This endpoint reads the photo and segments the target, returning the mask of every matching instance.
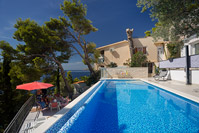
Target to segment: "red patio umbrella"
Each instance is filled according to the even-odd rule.
[[[42,89],[46,89],[53,86],[52,84],[39,82],[35,81],[35,82],[23,84],[22,85],[18,85],[16,89],[31,90]]]

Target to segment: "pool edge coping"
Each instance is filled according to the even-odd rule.
[[[187,99],[197,103],[199,103],[199,97],[194,96],[190,94],[187,94],[187,93],[176,90],[169,87],[167,87],[163,85],[158,84],[147,80],[145,79],[141,79],[140,77],[140,81],[141,80],[148,83],[156,86],[162,88],[162,89],[175,94]]]
[[[100,79],[99,81],[92,86],[87,90],[75,99],[66,106],[59,111],[55,114],[46,120],[44,123],[34,130],[33,129],[33,133],[43,133],[45,132],[52,126],[60,119],[66,114],[77,104],[96,87],[101,81]]]

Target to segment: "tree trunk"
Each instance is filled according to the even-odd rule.
[[[129,38],[128,41],[129,41],[130,53],[131,59],[133,54],[133,49],[134,47],[132,38]]]
[[[126,29],[127,36],[129,44],[130,51],[131,61],[132,59],[133,52],[134,44],[133,46],[133,41],[132,37],[133,29],[128,29],[130,28]]]
[[[56,63],[61,71],[61,74],[65,85],[64,88],[69,94],[72,93],[73,93],[73,91],[68,82],[66,78],[64,70],[61,64],[56,57],[56,56],[52,51],[53,59],[50,60],[52,60]]]
[[[85,59],[84,57],[85,62],[88,67],[89,71],[90,71],[91,75],[96,76],[96,74],[94,70],[89,61],[89,58],[87,53],[87,49],[86,48],[84,49]]]
[[[91,67],[91,65],[88,61],[87,62],[85,58],[86,65],[88,66],[89,72],[90,70],[91,75],[96,76],[95,70],[94,72],[92,65]]]
[[[66,77],[65,74],[64,70],[61,64],[59,63],[58,62],[59,69],[60,67],[62,77],[64,81],[65,86],[64,87],[68,93],[72,93],[73,91],[69,84],[68,83],[66,78],[64,77]]]

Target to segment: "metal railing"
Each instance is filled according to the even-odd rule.
[[[106,68],[101,68],[101,78],[108,78],[108,72]]]
[[[7,127],[4,132],[5,133],[15,133],[19,132],[20,129],[25,119],[29,113],[29,112],[34,104],[35,104],[35,97],[34,95],[30,97],[23,105],[17,113],[13,119]]]

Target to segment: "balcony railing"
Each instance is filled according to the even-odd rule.
[[[29,113],[29,112],[34,104],[35,104],[35,97],[34,95],[30,97],[24,104],[20,109],[13,119],[5,130],[4,133],[15,133],[19,132],[20,129],[25,119]]]

